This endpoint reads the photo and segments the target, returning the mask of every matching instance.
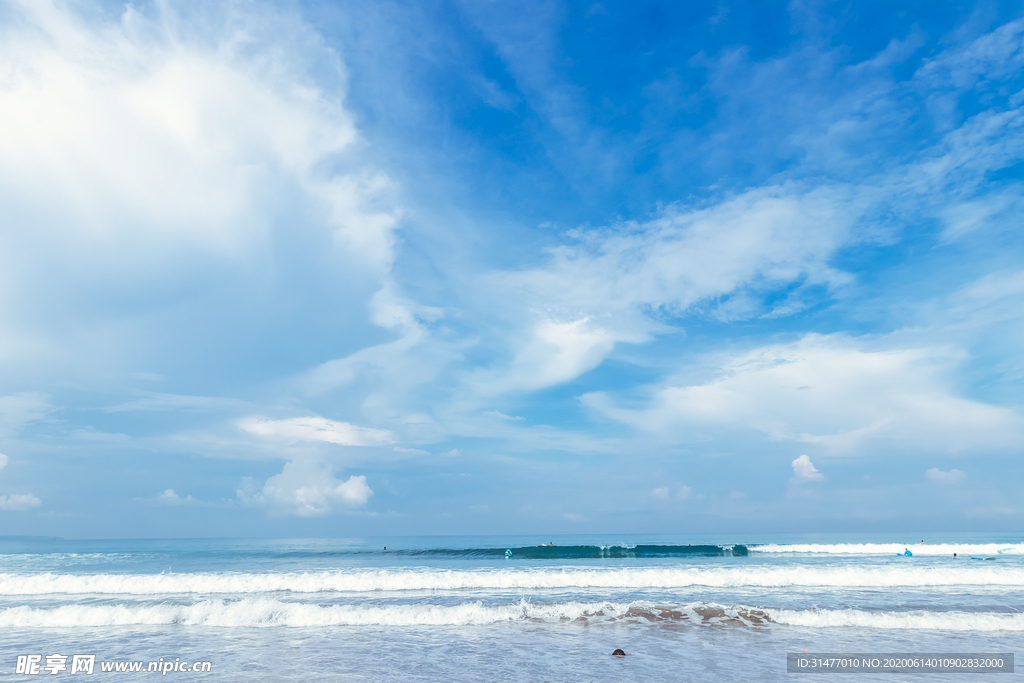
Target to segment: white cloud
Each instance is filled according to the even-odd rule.
[[[484,412],[484,414],[496,417],[503,420],[520,421],[526,419],[521,416],[515,416],[506,414],[496,410],[490,410]]]
[[[617,340],[614,333],[586,317],[569,321],[540,320],[532,328],[525,344],[518,350],[510,367],[503,377],[495,378],[488,373],[478,382],[476,388],[478,392],[485,395],[506,391],[538,389],[567,381],[599,365],[614,347]],[[642,334],[630,337],[634,341],[644,341],[646,336]]]
[[[853,454],[863,451],[868,443],[901,443],[904,447],[939,448],[949,451],[1011,448],[1024,434],[1024,421],[1015,410],[958,397],[946,377],[965,355],[953,348],[901,347],[891,340],[861,340],[843,335],[809,335],[794,343],[772,345],[709,360],[711,379],[698,385],[671,381],[653,389],[645,409],[618,409],[607,394],[595,393],[582,397],[587,404],[609,416],[644,430],[673,439],[685,434],[744,429],[759,431],[774,440],[816,444],[837,453]]]
[[[41,503],[40,499],[31,494],[12,494],[10,495],[0,495],[0,510],[23,511],[31,508],[38,507]]]
[[[265,508],[273,514],[307,517],[325,515],[339,508],[353,508],[365,505],[373,494],[363,475],[353,475],[344,481],[337,479],[328,467],[321,464],[292,461],[285,464],[282,473],[270,477],[260,491],[249,485],[237,491],[238,498],[244,504]]]
[[[394,257],[394,234],[401,212],[395,205],[393,184],[358,157],[358,134],[344,102],[345,68],[319,34],[294,14],[267,3],[229,3],[178,10],[179,3],[130,4],[115,18],[86,4],[19,1],[7,3],[0,38],[0,201],[6,214],[0,230],[6,248],[0,252],[0,314],[6,322],[0,362],[29,358],[51,368],[54,360],[85,365],[102,355],[113,364],[135,360],[133,343],[151,342],[139,321],[148,313],[132,305],[135,324],[111,330],[124,311],[93,304],[97,301],[118,300],[110,293],[158,289],[161,314],[172,308],[175,298],[191,299],[197,281],[212,274],[221,281],[273,272],[279,258],[275,232],[288,241],[305,232],[315,235],[316,249],[328,250],[335,270],[351,270],[383,284]],[[48,277],[50,289],[29,286]],[[35,301],[12,295],[31,292]]]
[[[700,303],[723,296],[756,281],[762,288],[804,277],[807,284],[836,285],[848,282],[848,276],[830,267],[826,262],[835,249],[848,241],[851,228],[866,204],[845,187],[833,186],[814,189],[788,184],[749,191],[706,208],[671,206],[649,222],[623,224],[611,229],[569,232],[575,243],[550,250],[551,262],[546,268],[495,275],[494,284],[506,300],[519,301],[530,307],[524,333],[513,334],[514,354],[510,366],[500,374],[482,373],[477,383],[481,391],[532,390],[565,382],[600,364],[618,343],[642,343],[664,328],[648,315],[652,310],[676,316]]]
[[[669,500],[671,496],[669,486],[655,488],[652,492],[652,495],[659,500]],[[688,486],[683,486],[676,492],[676,498],[680,500],[686,500],[690,498],[692,494],[692,487]]]
[[[478,421],[481,405],[491,408],[496,393],[536,391],[571,380],[603,363],[621,344],[642,344],[662,333],[676,332],[677,316],[703,313],[727,320],[790,315],[804,309],[813,298],[855,284],[855,279],[835,266],[835,253],[853,243],[895,243],[904,224],[917,224],[924,215],[962,231],[1012,212],[1013,187],[990,199],[977,181],[1014,154],[1001,152],[1015,137],[1010,119],[971,119],[929,148],[872,171],[863,159],[850,159],[851,141],[891,124],[893,90],[900,87],[878,71],[894,59],[909,57],[923,38],[913,33],[860,67],[862,87],[855,87],[839,102],[818,98],[808,111],[791,111],[779,122],[800,128],[785,144],[801,146],[810,156],[771,186],[715,195],[707,200],[671,203],[648,218],[571,231],[540,266],[494,272],[484,281],[468,276],[461,284],[464,308],[474,309],[480,324],[463,339],[496,359],[454,375],[462,382],[456,399],[431,411],[437,422],[423,443],[449,434],[472,435],[486,433],[522,443],[533,437],[525,429],[493,428]],[[401,338],[322,364],[297,380],[311,394],[358,382],[374,385],[369,402],[377,415],[397,416],[432,400],[428,387],[444,375],[447,363],[466,368],[461,346],[431,329],[417,313],[415,304],[381,289],[378,323],[402,332]],[[855,372],[841,384],[857,402],[851,415],[844,415],[842,398],[831,401],[801,418],[798,404],[767,405],[766,418],[753,425],[741,414],[732,424],[752,427],[776,439],[815,443],[837,452],[863,451],[870,439],[905,442],[944,418],[928,418],[929,406],[903,405],[879,373],[868,375],[896,404],[873,407],[869,392],[852,391]],[[960,416],[943,431],[955,437],[943,446],[953,450],[1008,443],[1007,430],[997,428],[995,437],[984,437],[984,420],[1014,422],[1013,412],[962,398],[944,381],[943,368],[934,367],[930,377],[940,386],[937,393],[925,386],[915,399],[937,398],[939,408]],[[758,95],[774,105],[777,95],[773,73],[792,68],[804,80],[802,54],[786,65],[774,60],[757,65]],[[678,433],[724,428],[726,420],[701,421],[664,415],[660,431],[679,423]],[[907,348],[930,355],[934,365],[950,367],[960,360],[957,349]],[[855,360],[891,351],[866,342]],[[938,77],[922,71],[914,87],[935,88]],[[858,180],[852,185],[828,178],[849,178],[852,167]],[[1001,68],[992,52],[985,67]],[[613,401],[591,396],[604,409]]]
[[[0,495],[0,510],[21,511],[29,509],[34,507],[38,507],[41,503],[40,499],[31,494],[13,494],[9,495]],[[4,469],[10,461],[7,455],[0,453],[0,470]]]
[[[41,395],[33,393],[0,396],[0,437],[17,435],[26,425],[43,419],[53,409]]]
[[[0,124],[9,133],[0,140],[0,176],[3,187],[21,194],[17,207],[44,196],[77,217],[60,228],[103,239],[143,229],[218,249],[233,249],[256,216],[250,205],[269,169],[290,174],[310,196],[324,203],[338,232],[361,245],[361,251],[388,260],[390,226],[386,218],[353,224],[360,195],[381,179],[350,177],[323,179],[315,174],[316,163],[356,142],[356,131],[341,102],[322,91],[305,72],[315,60],[330,62],[327,51],[316,54],[319,41],[311,31],[293,18],[256,5],[248,12],[211,12],[203,19],[211,25],[195,25],[168,7],[157,5],[151,17],[129,6],[116,23],[89,23],[71,12],[38,3],[16,2],[0,51],[8,84],[0,93]],[[293,50],[260,53],[285,40]]]
[[[825,478],[823,474],[817,470],[807,455],[805,454],[793,460],[791,464],[794,471],[795,476],[797,480],[806,481],[819,481]]]
[[[492,299],[513,303],[496,314],[503,319],[507,355],[489,371],[478,373],[473,387],[485,391],[529,391],[565,382],[599,365],[621,343],[642,343],[668,328],[663,322],[684,313],[705,312],[723,320],[790,315],[806,307],[810,292],[846,286],[853,279],[832,265],[837,250],[857,243],[898,241],[903,226],[919,224],[923,216],[945,225],[947,242],[992,225],[1013,228],[1023,188],[989,181],[992,171],[1010,166],[1024,155],[1024,138],[1016,133],[1024,116],[1016,84],[999,82],[1016,74],[1024,22],[1016,20],[965,44],[958,44],[927,58],[911,82],[894,82],[889,71],[894,60],[909,60],[925,38],[916,30],[865,62],[848,66],[834,53],[819,53],[809,76],[806,51],[753,64],[742,51],[726,51],[717,65],[707,60],[710,84],[732,112],[746,112],[736,121],[729,114],[714,122],[720,139],[775,146],[756,150],[768,157],[798,148],[803,156],[773,185],[715,197],[704,204],[670,204],[652,219],[570,231],[566,242],[549,250],[550,262],[540,267],[495,275]],[[954,120],[960,118],[958,95],[982,86],[999,91],[990,109],[962,120],[937,122],[944,134],[930,147],[893,165],[870,166],[871,155],[849,153],[873,140],[884,141],[907,120],[920,120],[919,108],[949,97]],[[588,143],[571,151],[600,149],[602,137],[582,111],[558,113],[558,122],[571,119],[585,130]],[[514,54],[526,62],[537,63],[536,38],[533,32]],[[704,139],[701,155],[713,149],[729,159],[735,150]],[[832,74],[845,85],[820,93],[825,74]],[[907,88],[919,94],[927,104],[906,99]],[[792,286],[786,296],[765,297],[785,285]],[[506,22],[501,22],[498,43],[508,39]],[[779,78],[793,86],[779,98]],[[857,176],[856,185],[830,180]],[[777,138],[761,131],[777,127]],[[567,92],[558,102],[574,101]],[[607,157],[619,156],[605,147]]]
[[[950,242],[960,238],[969,233],[996,224],[1005,224],[1011,222],[1020,212],[1022,198],[1017,194],[994,194],[952,205],[941,212],[943,219],[947,226],[942,235],[943,241]]]
[[[159,502],[173,505],[188,504],[195,502],[191,495],[189,495],[183,498],[172,489],[167,489],[156,497]]]
[[[957,469],[952,469],[949,471],[941,471],[936,466],[927,470],[925,474],[926,479],[931,482],[941,484],[955,484],[961,482],[965,478],[965,474],[961,471]]]
[[[574,513],[564,513],[563,516],[567,521],[577,522],[586,521],[586,518],[584,516]]]
[[[378,446],[392,444],[394,440],[392,434],[386,430],[374,429],[330,420],[315,416],[278,420],[272,420],[256,417],[246,418],[238,422],[239,427],[248,432],[259,436],[278,439],[289,442],[303,441],[308,442],[322,442],[348,446]]]

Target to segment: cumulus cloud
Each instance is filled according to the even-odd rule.
[[[961,482],[965,477],[965,473],[957,469],[952,469],[949,471],[943,471],[935,467],[927,470],[925,474],[926,479],[932,483],[945,484],[955,484]]]
[[[652,495],[659,500],[670,500],[671,494],[668,486],[655,488],[652,492]],[[688,486],[683,486],[676,492],[676,498],[680,500],[686,500],[690,498],[692,494],[692,487]]]
[[[978,448],[1003,449],[1012,447],[1024,433],[1024,421],[1015,410],[958,397],[946,377],[964,357],[963,352],[944,347],[906,347],[882,340],[862,340],[843,335],[809,335],[791,344],[775,344],[711,360],[706,371],[714,377],[703,383],[678,384],[670,380],[652,390],[646,408],[618,408],[607,394],[595,393],[582,397],[587,404],[609,416],[649,432],[677,437],[683,432],[752,429],[776,440],[815,444],[841,454],[861,453],[867,443],[885,443],[959,451]]]
[[[0,495],[0,510],[21,511],[36,507],[38,507],[41,503],[40,499],[31,494],[12,494],[10,495]],[[0,470],[4,469],[10,461],[7,455],[0,453]]]
[[[344,481],[337,479],[330,467],[320,464],[293,461],[285,464],[282,472],[269,478],[260,490],[250,485],[237,490],[237,497],[243,504],[265,508],[273,514],[309,517],[327,514],[338,509],[355,508],[365,505],[373,494],[363,475],[353,475]]]
[[[345,68],[319,35],[296,15],[267,3],[223,4],[156,3],[126,4],[119,17],[80,4],[18,1],[7,4],[0,32],[0,130],[0,202],[5,207],[0,258],[0,312],[8,329],[0,348],[0,361],[41,357],[66,361],[107,353],[112,345],[94,337],[116,333],[118,357],[133,358],[124,348],[136,340],[103,327],[112,313],[95,301],[120,300],[110,294],[159,289],[160,307],[167,309],[168,298],[187,297],[198,278],[271,271],[280,251],[274,248],[277,231],[292,241],[311,233],[319,251],[331,253],[334,269],[351,270],[383,284],[394,255],[394,234],[401,212],[394,203],[392,182],[355,155],[359,136],[344,102]],[[31,292],[35,303],[13,300],[6,292]],[[86,328],[94,344],[82,344],[74,335]],[[54,282],[51,289],[29,286],[44,276]],[[74,353],[61,350],[75,338]]]
[[[183,498],[172,489],[167,489],[156,497],[158,501],[167,504],[174,505],[189,504],[195,502],[192,496],[188,495]]]
[[[40,499],[31,494],[13,494],[9,495],[0,495],[0,510],[21,511],[37,507],[41,504]]]
[[[794,471],[795,478],[800,481],[819,481],[825,478],[823,474],[815,467],[808,456],[804,454],[793,460],[791,464]]]
[[[374,429],[331,420],[315,416],[277,420],[271,420],[254,416],[237,422],[244,431],[263,437],[273,438],[288,442],[304,441],[309,442],[322,442],[348,446],[378,446],[392,444],[394,440],[392,434],[386,430]]]
[[[88,23],[72,12],[47,4],[15,2],[0,56],[8,69],[7,86],[0,94],[0,122],[9,133],[0,142],[0,176],[6,189],[22,191],[19,208],[45,191],[52,204],[73,212],[75,219],[62,228],[103,239],[131,229],[163,233],[220,250],[232,248],[255,216],[249,207],[268,171],[289,173],[312,198],[323,202],[336,229],[375,258],[387,260],[392,220],[385,215],[369,221],[356,210],[362,186],[383,180],[317,176],[314,166],[327,156],[351,146],[356,140],[355,127],[340,101],[324,92],[307,74],[314,61],[337,69],[315,35],[294,18],[256,4],[249,13],[213,12],[187,20],[168,6],[156,5],[153,16],[129,6],[116,23]],[[285,35],[294,49],[305,39],[309,48],[258,54]],[[191,23],[202,16],[210,25]],[[246,41],[233,32],[245,31]]]
[[[373,494],[363,475],[352,475],[346,480],[337,479],[332,466],[314,459],[298,459],[286,462],[281,473],[268,478],[262,487],[258,487],[250,481],[236,492],[238,500],[246,505],[263,508],[274,515],[308,517],[324,515],[335,511],[355,508],[365,505]],[[288,444],[299,442],[336,444],[342,446],[389,446],[395,442],[389,431],[365,427],[314,416],[277,420],[253,417],[238,421],[237,425],[246,432],[262,438]],[[414,449],[404,449],[400,452],[422,453]]]

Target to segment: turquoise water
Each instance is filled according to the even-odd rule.
[[[96,661],[209,661],[210,674],[170,672],[166,676],[220,680],[681,680],[714,677],[778,679],[786,676],[786,652],[1016,652],[1024,642],[1024,543],[1019,537],[957,534],[904,536],[635,536],[453,537],[305,540],[156,540],[68,541],[56,539],[0,539],[0,675],[14,674],[18,655],[96,654]],[[993,675],[929,674],[927,680],[960,680]],[[128,673],[102,673],[97,663],[94,677],[132,677]],[[863,679],[896,680],[891,674],[860,674]],[[626,658],[611,657],[615,648],[626,650]]]

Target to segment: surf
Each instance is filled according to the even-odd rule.
[[[602,624],[623,622],[652,625],[667,623],[698,627],[736,627],[753,628],[775,626],[826,628],[858,627],[885,630],[1024,631],[1024,614],[926,611],[900,612],[875,612],[863,610],[796,610],[701,602],[681,603],[660,603],[648,601],[535,603],[524,599],[514,603],[490,605],[475,601],[454,605],[405,604],[401,605],[321,605],[266,598],[247,598],[239,600],[208,599],[189,604],[66,605],[55,607],[12,607],[0,610],[0,628],[64,628],[148,626],[165,625],[256,628],[359,627],[377,626],[402,627],[474,626],[522,622]]]
[[[598,588],[615,589],[655,589],[701,587],[726,588],[759,587],[865,587],[869,588],[969,586],[1024,587],[1024,567],[984,563],[952,563],[941,567],[916,565],[909,562],[889,565],[867,566],[787,567],[761,565],[736,567],[641,567],[619,568],[539,567],[481,569],[397,568],[362,570],[328,570],[320,572],[108,574],[0,574],[0,595],[140,595],[291,593],[352,593],[427,590],[453,591],[471,589],[509,590]]]

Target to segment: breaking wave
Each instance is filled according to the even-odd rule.
[[[587,559],[648,558],[727,556],[748,556],[748,548],[743,545],[666,545],[644,544],[615,544],[611,545],[583,545],[561,546],[546,545],[511,547],[512,558],[550,560]],[[387,554],[412,557],[430,557],[456,559],[460,558],[471,559],[501,559],[505,557],[506,548],[483,548],[443,549],[409,549],[391,551]]]
[[[606,622],[665,623],[706,627],[758,627],[776,624],[783,626],[975,631],[1024,631],[1024,613],[918,612],[875,612],[856,610],[790,610],[707,603],[661,604],[646,602],[617,603],[613,602],[540,604],[523,601],[495,606],[476,602],[447,606],[418,604],[406,605],[321,605],[282,601],[270,598],[247,598],[239,600],[206,599],[192,604],[70,605],[48,608],[22,606],[0,609],[0,628],[63,628],[165,625],[231,627],[426,626],[466,626],[528,621],[542,623],[571,622],[601,623]]]
[[[863,567],[775,567],[753,566],[729,567],[569,568],[493,569],[465,570],[420,569],[344,570],[292,573],[74,574],[0,574],[0,595],[98,594],[127,595],[240,594],[279,592],[301,593],[487,589],[502,590],[596,588],[658,589],[696,587],[907,587],[970,586],[1024,587],[1024,566],[1001,566],[996,563],[951,562],[948,567],[916,566],[911,563]]]
[[[959,557],[982,556],[998,556],[1006,554],[1024,554],[1024,546],[1012,543],[966,544],[945,543],[924,545],[883,543],[864,543],[860,544],[775,544],[751,545],[747,547],[750,554],[771,553],[811,554],[830,555],[888,555],[901,554],[908,548],[914,555],[931,556],[951,556],[956,552]]]

